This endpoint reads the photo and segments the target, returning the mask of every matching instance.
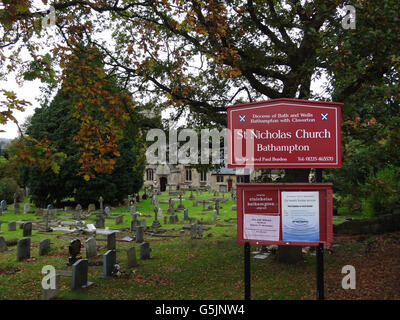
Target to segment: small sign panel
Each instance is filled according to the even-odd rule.
[[[304,245],[317,245],[322,242],[329,246],[332,241],[332,184],[327,183],[317,184],[295,183],[279,183],[275,184],[237,184],[237,202],[238,241],[241,245],[247,242],[253,244]]]

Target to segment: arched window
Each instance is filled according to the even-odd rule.
[[[146,172],[146,177],[147,181],[153,181],[154,179],[154,173],[153,169],[147,169]]]

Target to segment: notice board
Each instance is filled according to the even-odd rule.
[[[316,246],[322,242],[326,247],[331,245],[333,232],[332,217],[333,206],[332,199],[332,183],[324,183],[311,184],[306,183],[268,183],[264,184],[237,184],[237,214],[238,228],[237,239],[239,244],[249,243],[255,245],[287,245]]]

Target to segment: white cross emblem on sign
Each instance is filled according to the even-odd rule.
[[[326,113],[321,113],[321,119],[325,121],[326,120],[328,119],[328,114]]]
[[[245,115],[240,115],[239,118],[240,122],[245,122]]]

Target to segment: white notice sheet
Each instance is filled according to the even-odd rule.
[[[282,241],[305,242],[317,242],[320,240],[319,233],[319,191],[301,191],[291,192],[282,191],[281,195],[282,203]]]

